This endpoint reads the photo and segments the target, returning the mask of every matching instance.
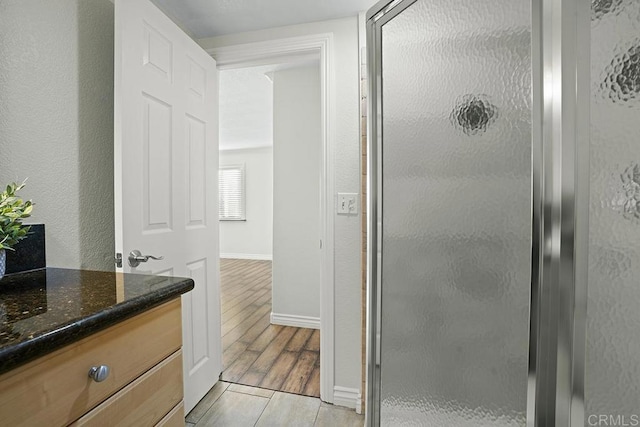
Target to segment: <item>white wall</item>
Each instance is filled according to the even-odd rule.
[[[32,223],[44,223],[46,227],[47,266],[113,270],[114,243],[113,208],[113,73],[114,7],[110,0],[14,0],[0,2],[0,184],[29,177],[24,195],[36,202]]]
[[[322,142],[320,84],[319,65],[309,67],[288,69],[273,73],[274,189],[272,312],[272,323],[294,324],[297,316],[313,319],[319,328],[321,255],[319,246],[320,226],[320,171]]]
[[[245,164],[246,212],[246,221],[220,221],[220,252],[222,258],[263,259],[268,260],[272,258],[273,231],[273,149],[268,147],[249,149],[220,151],[220,166]]]
[[[203,48],[210,48],[313,34],[333,33],[335,91],[334,96],[334,103],[331,107],[335,114],[335,127],[331,142],[333,147],[335,166],[334,184],[337,192],[359,193],[360,186],[359,103],[358,48],[358,28],[357,17],[284,27],[199,40]],[[335,387],[360,390],[361,366],[361,291],[360,287],[361,275],[361,215],[335,217],[334,255],[335,281]]]

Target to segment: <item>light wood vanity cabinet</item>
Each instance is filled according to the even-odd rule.
[[[0,424],[15,426],[64,426],[70,424],[76,426],[184,426],[181,337],[181,318],[180,297],[167,303],[124,321],[0,376]],[[98,382],[88,376],[90,368],[102,365],[108,366],[110,372],[105,380]]]

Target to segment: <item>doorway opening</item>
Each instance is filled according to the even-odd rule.
[[[220,240],[221,310],[223,361],[222,381],[310,396],[320,397],[320,353],[322,253],[321,243],[323,226],[322,203],[322,132],[320,61],[319,54],[315,53],[271,64],[220,71]]]

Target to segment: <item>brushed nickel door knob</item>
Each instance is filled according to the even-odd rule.
[[[146,262],[150,259],[155,260],[162,260],[165,258],[162,256],[144,255],[138,250],[134,250],[129,253],[128,259],[129,265],[134,268],[138,266],[141,263]]]

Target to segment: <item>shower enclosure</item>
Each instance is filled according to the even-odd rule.
[[[367,420],[368,426],[640,426],[640,0],[397,0],[380,2],[367,13],[369,105],[369,230]]]

